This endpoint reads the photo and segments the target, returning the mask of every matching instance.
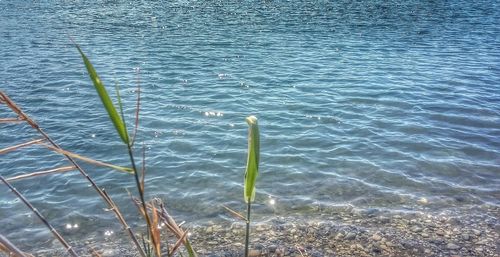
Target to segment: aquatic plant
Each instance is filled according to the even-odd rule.
[[[125,122],[121,100],[118,87],[116,89],[119,111],[115,107],[102,81],[90,61],[77,44],[74,44],[80,54],[92,82],[110,119],[120,138],[127,148],[132,168],[119,166],[96,160],[62,149],[42,131],[38,125],[21,111],[9,98],[0,91],[0,102],[5,103],[19,115],[18,119],[12,120],[12,122],[25,121],[45,137],[15,146],[0,149],[0,153],[5,153],[23,147],[31,145],[41,145],[50,150],[65,156],[73,165],[40,172],[35,172],[4,179],[0,175],[0,180],[16,193],[17,191],[8,183],[11,181],[55,173],[70,171],[76,169],[82,173],[102,197],[116,215],[137,248],[140,256],[162,256],[162,250],[160,228],[164,226],[177,237],[177,241],[168,251],[168,256],[172,256],[177,251],[181,245],[184,245],[189,256],[197,256],[191,244],[187,238],[187,232],[180,228],[167,211],[163,203],[158,199],[147,202],[145,198],[145,172],[144,155],[141,170],[138,169],[135,160],[133,148],[138,126],[140,99],[140,86],[137,90],[138,94],[135,126],[133,136],[129,136]],[[147,238],[142,237],[143,241],[141,245],[124,219],[117,206],[103,189],[99,188],[83,169],[75,162],[73,158],[97,165],[128,173],[133,174],[138,193],[139,199],[133,198],[138,207],[139,211],[146,221]],[[245,257],[249,254],[249,246],[251,205],[255,197],[255,185],[258,173],[260,147],[259,130],[256,116],[250,116],[245,119],[249,127],[248,132],[248,152],[244,183],[244,199],[247,204],[247,213],[246,218],[242,215],[227,208],[231,212],[246,222],[245,251]],[[72,256],[77,256],[73,249],[28,201],[19,194],[18,195],[47,226],[61,242]],[[11,252],[20,251],[5,238],[0,238],[0,251]],[[92,248],[93,256],[100,256]]]
[[[246,226],[245,243],[245,257],[248,257],[249,251],[249,244],[250,228],[251,216],[250,218],[251,210],[251,204],[254,200],[255,196],[255,185],[258,172],[260,149],[260,138],[258,124],[256,116],[250,116],[245,119],[249,127],[248,132],[248,145],[247,162],[244,181],[244,199],[247,204]]]
[[[91,80],[109,116],[109,118],[113,124],[119,136],[127,148],[128,153],[139,197],[136,201],[139,211],[146,221],[147,233],[147,239],[143,238],[145,255],[152,256],[162,257],[160,225],[161,221],[165,224],[169,230],[175,234],[178,239],[175,245],[167,252],[168,256],[172,256],[182,243],[186,248],[189,256],[196,256],[196,254],[187,238],[187,231],[183,231],[166,211],[166,209],[162,203],[157,201],[146,202],[145,197],[145,186],[144,182],[145,176],[145,166],[144,161],[140,173],[137,167],[134,155],[133,147],[138,124],[139,108],[136,110],[136,121],[134,133],[134,137],[131,138],[128,133],[123,113],[123,109],[119,92],[119,88],[116,86],[117,99],[120,112],[117,111],[104,85],[90,61],[77,44],[75,45],[82,58]],[[140,88],[138,88],[138,102],[137,106],[139,106],[140,96]]]
[[[0,91],[0,103],[5,104],[17,115],[17,118],[9,119],[3,119],[0,121],[12,123],[24,122],[37,131],[42,138],[34,140],[13,146],[8,147],[0,150],[0,154],[2,154],[32,145],[40,145],[57,153],[64,155],[67,160],[71,165],[38,172],[33,172],[4,179],[3,183],[8,185],[8,182],[29,178],[70,171],[75,169],[79,171],[81,175],[85,178],[102,198],[107,205],[109,210],[113,211],[118,220],[122,225],[124,229],[128,234],[131,240],[138,248],[141,256],[145,256],[135,235],[130,227],[126,222],[118,207],[104,189],[101,189],[89,175],[80,165],[76,163],[75,159],[82,160],[96,165],[109,167],[123,171],[130,172],[125,168],[93,160],[89,158],[83,157],[62,149],[55,141],[50,138],[34,120],[22,111],[20,107],[15,104],[6,94]],[[72,256],[75,256],[73,249],[56,235],[51,227],[47,226],[48,221],[41,217],[41,213],[37,214],[38,210],[33,206],[19,193],[15,189],[11,190],[29,207],[31,211],[37,215],[54,235],[63,245]]]

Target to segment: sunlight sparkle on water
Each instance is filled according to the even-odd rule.
[[[67,230],[74,229],[78,229],[79,227],[79,225],[75,223],[74,225],[73,223],[73,225],[69,223],[65,225],[65,227]]]
[[[212,111],[208,112],[204,112],[204,115],[207,116],[211,116],[222,117],[223,115],[223,113],[219,112],[215,112]]]

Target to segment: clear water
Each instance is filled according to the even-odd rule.
[[[127,165],[127,156],[98,99],[70,37],[81,45],[110,89],[117,82],[121,85],[128,122],[133,123],[136,85],[140,83],[143,91],[140,137],[147,149],[148,193],[165,199],[176,216],[191,223],[224,219],[226,215],[220,206],[224,204],[237,209],[242,207],[242,184],[246,151],[246,116],[253,114],[259,117],[262,136],[261,176],[258,181],[256,213],[261,220],[273,215],[315,214],[348,205],[392,211],[453,210],[465,213],[475,206],[500,206],[500,7],[496,1],[139,1],[2,1],[0,5],[0,86],[64,148],[86,156],[123,165]],[[79,224],[79,237],[102,235],[108,230],[118,230],[112,214],[102,210],[105,206],[79,174],[73,172],[13,183],[66,235],[65,224]],[[27,245],[46,243],[49,234],[5,186],[0,186],[0,232]],[[40,157],[45,151],[38,147],[0,156],[0,174],[7,177],[32,171],[44,170],[65,163],[55,155]],[[135,193],[132,176],[83,164],[95,180],[109,191],[134,224],[136,213],[126,193],[127,188]],[[0,147],[21,143],[36,136],[28,127],[0,124]],[[0,107],[2,117],[11,114],[5,107]],[[418,204],[424,197],[429,204]]]

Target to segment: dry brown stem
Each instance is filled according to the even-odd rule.
[[[0,123],[19,123],[24,121],[24,120],[17,118],[1,118],[0,121]]]
[[[23,252],[5,237],[4,236],[0,234],[0,251],[2,251],[8,254],[8,256],[11,256],[12,255],[16,257],[34,257],[30,254],[28,254]]]
[[[2,176],[0,174],[0,179],[18,198],[37,216],[52,233],[61,243],[65,248],[71,256],[76,257],[78,256],[71,246],[66,242],[66,241],[57,231],[45,218],[24,196],[15,188]]]
[[[145,253],[131,229],[124,219],[123,216],[118,208],[107,193],[105,193],[103,189],[99,188],[92,178],[77,164],[73,157],[67,154],[64,154],[67,159],[87,180],[96,191],[101,196],[103,200],[114,213],[117,218],[127,232],[132,241],[136,247],[141,257],[146,257]],[[49,142],[52,147],[61,150],[63,149],[45,133],[34,120],[33,120],[20,109],[4,92],[0,91],[0,96],[1,102],[5,104],[14,112],[18,115],[18,117],[26,122],[38,132],[43,138]],[[4,179],[4,183],[9,183],[9,182]]]
[[[12,181],[35,177],[39,176],[44,175],[55,173],[61,173],[69,171],[74,170],[77,168],[73,166],[63,166],[65,167],[61,167],[53,169],[42,171],[34,172],[26,174],[24,174],[8,178],[5,179],[10,182]]]
[[[5,154],[12,151],[16,150],[23,147],[35,144],[40,143],[46,139],[40,138],[42,139],[38,139],[34,140],[24,143],[12,146],[6,148],[0,149],[0,154]]]

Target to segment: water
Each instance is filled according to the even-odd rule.
[[[37,1],[30,3],[2,0],[0,4],[0,86],[65,149],[100,160],[127,166],[127,155],[105,114],[70,38],[78,42],[88,55],[110,90],[117,81],[121,86],[127,120],[132,124],[137,84],[142,86],[141,126],[138,146],[142,141],[147,149],[148,194],[164,198],[178,218],[192,224],[229,219],[220,205],[242,210],[242,184],[246,153],[246,115],[258,115],[262,135],[261,164],[255,216],[262,221],[275,215],[316,214],[347,206],[362,209],[374,208],[386,211],[439,211],[472,212],[476,206],[500,207],[500,8],[496,1],[245,1],[137,1],[126,3],[119,1]],[[104,205],[80,175],[75,172],[19,181],[14,183],[64,234],[78,238],[101,237],[119,229],[111,213],[103,211]],[[5,187],[0,187],[0,232],[23,246],[50,246],[48,232]],[[0,174],[7,177],[64,165],[61,157],[49,155],[39,147],[30,148],[0,156]],[[125,190],[135,190],[132,176],[83,164],[99,185],[107,189],[134,226],[136,213]],[[28,127],[0,124],[0,148],[26,141],[37,136]],[[78,236],[66,228],[66,224],[78,224]],[[0,107],[2,118],[11,113],[4,107]]]

